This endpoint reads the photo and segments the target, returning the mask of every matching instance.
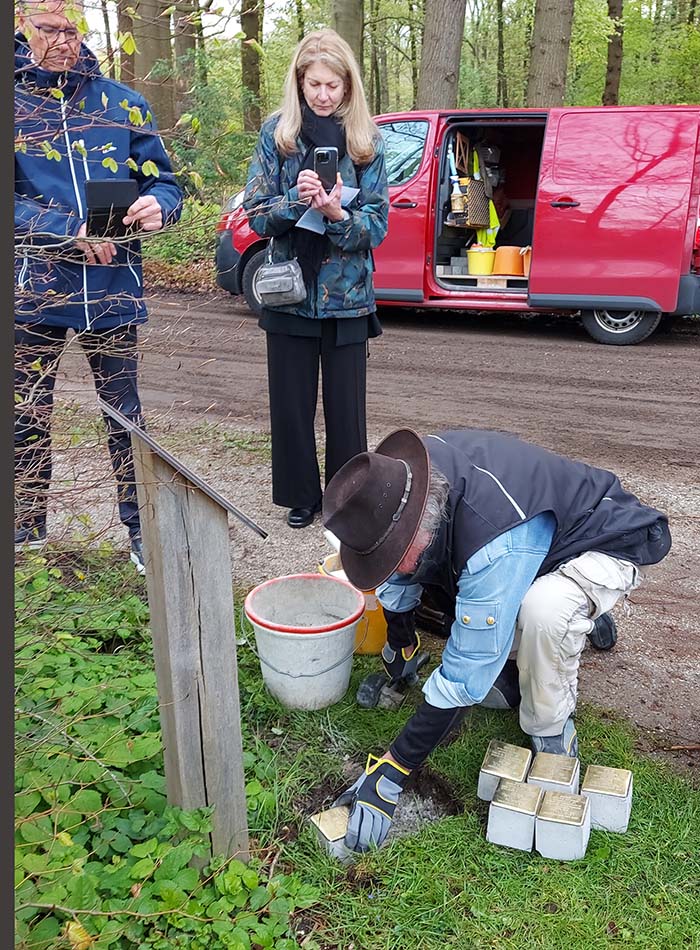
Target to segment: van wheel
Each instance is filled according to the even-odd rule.
[[[248,261],[244,269],[242,277],[242,291],[247,304],[254,313],[259,315],[262,311],[262,303],[254,288],[254,277],[257,270],[265,261],[267,252],[264,249],[255,253]]]
[[[598,342],[611,345],[628,345],[640,343],[646,339],[654,332],[662,318],[661,313],[638,310],[581,310],[581,319],[584,327],[591,337]]]

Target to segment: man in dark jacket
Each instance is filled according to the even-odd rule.
[[[324,494],[323,522],[339,538],[341,562],[349,581],[362,590],[375,589],[387,619],[388,640],[381,657],[391,679],[414,673],[419,644],[413,614],[427,585],[452,601],[455,618],[439,665],[424,684],[424,701],[382,758],[370,756],[364,773],[337,801],[352,806],[345,845],[361,852],[385,840],[404,781],[461,719],[467,707],[500,697],[504,706],[519,706],[520,723],[534,750],[577,757],[575,714],[579,657],[595,621],[640,585],[642,566],[659,562],[672,545],[666,517],[623,489],[616,475],[557,455],[513,437],[494,432],[474,430],[444,432],[421,439],[405,428],[390,434],[374,451],[355,456],[336,473]]]
[[[26,0],[19,6],[18,31],[15,40],[15,368],[16,381],[15,454],[15,544],[38,546],[46,537],[47,494],[51,475],[50,420],[58,361],[66,345],[68,328],[75,331],[90,363],[99,396],[140,425],[141,410],[137,387],[137,325],[147,319],[143,296],[140,242],[133,238],[98,239],[87,234],[86,181],[132,179],[138,184],[138,195],[122,220],[133,232],[153,232],[179,219],[182,195],[146,101],[129,87],[103,76],[93,53],[81,42],[86,24],[79,0]],[[132,562],[143,573],[141,538],[129,434],[105,416],[112,463],[117,482],[120,518],[129,531]]]

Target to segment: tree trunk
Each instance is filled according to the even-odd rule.
[[[377,20],[378,14],[378,0],[370,0],[370,9],[369,32],[371,45],[370,50],[369,91],[368,98],[371,111],[375,114],[381,113],[381,96],[377,42],[378,28]]]
[[[191,94],[195,80],[196,48],[197,38],[196,17],[198,13],[190,0],[179,0],[174,15],[175,86],[176,108],[177,118],[191,108]]]
[[[241,45],[241,69],[243,108],[243,123],[244,131],[250,132],[259,131],[261,123],[261,81],[260,58],[257,47],[261,43],[262,33],[262,0],[243,0],[240,17],[241,29],[246,36]]]
[[[688,25],[692,26],[695,24],[696,10],[696,0],[690,0],[687,17],[687,21]]]
[[[116,78],[115,71],[115,62],[114,51],[112,43],[108,4],[108,0],[101,0],[101,4],[104,27],[105,35],[105,43],[108,67],[108,73],[111,78]]]
[[[137,49],[135,61],[136,73],[135,87],[146,97],[150,104],[159,129],[163,130],[172,129],[175,123],[175,105],[171,40],[169,15],[160,15],[168,8],[162,0],[139,0],[137,12],[139,16],[134,22]]]
[[[411,64],[411,75],[413,95],[411,108],[415,109],[418,96],[418,78],[419,72],[417,46],[417,33],[418,27],[417,12],[414,0],[408,0],[408,5],[410,18],[409,31],[409,44]]]
[[[609,39],[608,46],[607,67],[605,85],[602,100],[603,106],[618,105],[623,52],[623,35],[624,23],[622,15],[623,9],[623,0],[608,0],[608,15],[613,23],[615,30]]]
[[[296,0],[295,4],[297,27],[297,38],[299,42],[302,40],[305,34],[305,24],[303,0]]]
[[[363,45],[364,17],[363,0],[332,0],[331,6],[332,10],[331,19],[331,25],[348,43],[353,51],[362,72],[363,66]]]
[[[526,106],[531,107],[555,107],[563,105],[566,88],[566,81],[568,58],[573,20],[574,0],[536,0],[535,13],[530,49],[530,58],[526,97]]]
[[[381,104],[381,110],[389,110],[389,81],[388,74],[387,51],[386,45],[383,41],[379,44],[378,53],[379,83],[380,96],[379,101]]]
[[[120,81],[126,84],[133,84],[135,75],[135,53],[127,53],[120,46],[119,63],[120,63],[119,74]],[[118,0],[117,4],[118,22],[118,30],[119,34],[133,33],[134,26],[133,19],[126,11],[134,5],[128,0]]]
[[[508,101],[507,78],[505,70],[504,55],[504,23],[503,0],[497,0],[497,102],[505,108],[508,108]]]
[[[423,42],[416,109],[429,109],[454,108],[458,105],[459,73],[465,14],[465,0],[426,0]]]

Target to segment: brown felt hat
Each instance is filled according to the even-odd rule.
[[[395,572],[415,538],[425,509],[430,479],[430,465],[427,451],[418,435],[410,429],[399,429],[389,435],[371,452],[360,453],[352,458],[334,475],[326,489],[323,501],[323,523],[340,541],[340,559],[348,580],[360,590],[367,591],[375,588]]]

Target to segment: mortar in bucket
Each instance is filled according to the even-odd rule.
[[[320,573],[304,573],[270,579],[250,591],[244,603],[245,614],[253,626],[263,680],[270,693],[288,708],[311,710],[324,708],[337,702],[344,696],[349,684],[357,628],[365,609],[364,595],[347,581]]]

